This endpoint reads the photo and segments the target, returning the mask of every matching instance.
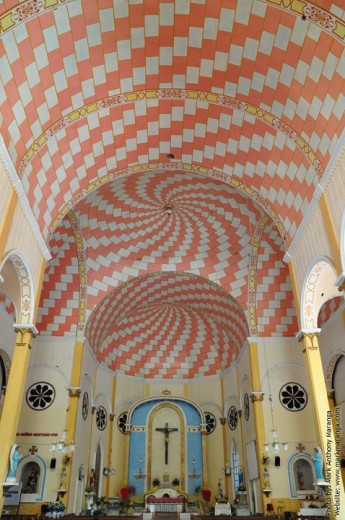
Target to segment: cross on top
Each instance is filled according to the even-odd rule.
[[[32,455],[35,455],[38,450],[37,446],[35,445],[34,445],[29,449],[29,453]]]

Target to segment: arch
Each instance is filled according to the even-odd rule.
[[[9,376],[11,364],[11,360],[9,356],[5,350],[0,348],[0,357],[2,361],[3,365],[4,374],[3,374],[5,382],[7,382]]]
[[[335,371],[336,366],[339,360],[344,356],[344,352],[337,352],[332,355],[332,356],[328,361],[325,372],[325,378],[326,388],[329,390],[333,389],[333,379]]]
[[[11,263],[18,277],[19,298],[19,302],[16,302],[19,307],[17,310],[17,325],[21,324],[24,325],[32,325],[34,317],[34,290],[31,272],[24,257],[17,251],[13,250],[6,254],[0,265],[0,273],[7,262]]]
[[[47,469],[46,463],[42,457],[38,455],[34,455],[28,454],[21,457],[18,465],[17,474],[20,475],[19,481],[22,482],[23,485],[21,497],[21,502],[42,502],[45,488]],[[39,468],[38,481],[37,479],[36,492],[34,493],[25,493],[25,485],[27,484],[29,472],[32,467],[35,468]]]
[[[290,494],[291,498],[299,498],[306,495],[318,495],[317,486],[316,488],[313,483],[317,481],[312,456],[307,452],[294,452],[287,461],[288,478]]]
[[[339,294],[335,285],[337,277],[333,264],[325,257],[320,257],[315,260],[308,271],[303,286],[301,298],[301,326],[302,330],[317,330],[318,316],[319,311],[325,301],[339,295]]]

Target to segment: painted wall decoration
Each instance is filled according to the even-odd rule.
[[[279,394],[279,398],[280,402],[284,408],[290,411],[300,411],[304,409],[307,403],[308,398],[305,389],[298,383],[293,382],[289,382],[283,386],[280,390]]]
[[[55,398],[55,388],[50,384],[46,382],[38,382],[31,385],[27,391],[26,396],[26,401],[29,407],[37,411],[43,410],[48,408],[53,402]]]

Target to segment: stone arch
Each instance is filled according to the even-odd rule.
[[[301,298],[301,326],[302,330],[316,330],[318,322],[318,313],[325,301],[339,295],[338,291],[335,285],[337,277],[333,264],[325,257],[319,257],[310,267],[304,281]]]
[[[12,250],[3,259],[0,265],[0,272],[5,274],[4,278],[4,282],[6,285],[6,270],[10,278],[10,267],[14,270],[18,278],[18,287],[13,287],[10,296],[12,296],[14,290],[17,296],[12,299],[16,307],[17,321],[16,325],[32,325],[34,317],[34,290],[31,272],[24,257],[17,251]]]

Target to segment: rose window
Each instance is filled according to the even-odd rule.
[[[104,430],[106,426],[107,422],[107,413],[104,407],[103,406],[99,406],[97,409],[96,414],[96,424],[98,429],[100,430]]]
[[[48,408],[53,402],[55,398],[55,390],[53,386],[48,383],[44,382],[40,382],[32,385],[29,388],[26,395],[26,401],[29,407],[35,410],[43,410]]]
[[[291,382],[284,385],[281,389],[279,395],[280,402],[284,408],[290,411],[300,411],[304,409],[307,403],[307,395],[305,389],[298,383]]]
[[[82,416],[85,421],[88,415],[89,405],[89,400],[87,392],[84,392],[83,396],[82,407]]]
[[[244,398],[244,416],[247,421],[249,420],[250,411],[249,404],[249,397],[247,393],[245,393]]]
[[[235,406],[231,406],[228,413],[228,425],[231,430],[235,430],[237,426],[238,422],[238,412]]]
[[[119,429],[121,433],[125,433],[126,426],[127,420],[127,412],[123,412],[123,413],[119,415],[117,423]]]
[[[216,424],[216,420],[213,414],[209,412],[205,412],[206,430],[206,434],[210,434],[215,430]]]

